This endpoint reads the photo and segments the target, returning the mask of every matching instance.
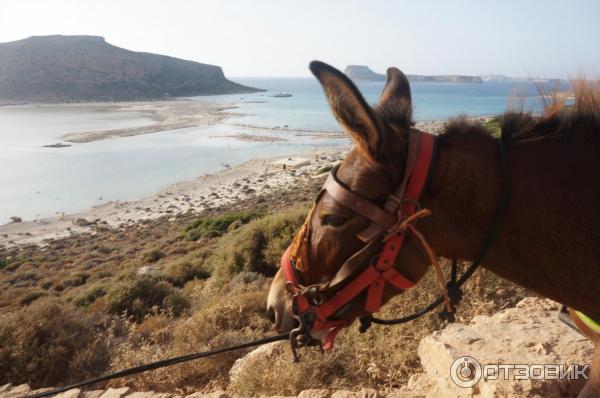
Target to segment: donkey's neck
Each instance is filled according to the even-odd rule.
[[[600,169],[597,146],[555,141],[528,144],[506,143],[509,196],[506,210],[501,219],[495,240],[485,257],[483,266],[502,277],[600,319],[600,218],[600,175],[595,171]],[[439,154],[430,185],[423,200],[423,205],[433,211],[433,216],[422,221],[419,226],[442,257],[472,260],[479,255],[499,200],[501,187],[500,164],[497,143],[488,135],[474,129],[463,133],[440,136]]]

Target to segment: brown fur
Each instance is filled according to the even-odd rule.
[[[485,257],[483,266],[503,277],[600,320],[600,185],[600,90],[597,83],[575,82],[576,104],[567,109],[554,96],[543,115],[536,117],[526,113],[508,113],[502,117],[502,131],[508,168],[509,199],[496,238]],[[482,124],[461,119],[448,122],[445,133],[438,136],[439,150],[431,181],[422,199],[422,205],[433,212],[432,216],[419,222],[418,228],[440,256],[472,261],[479,254],[500,196],[500,169],[497,143]],[[356,147],[342,163],[337,177],[354,191],[380,204],[395,189],[403,174],[408,133],[412,124],[410,94],[406,77],[396,69],[388,69],[388,80],[378,108],[367,106],[355,86],[342,74],[329,66],[319,63],[310,67],[322,83],[334,114],[355,142]],[[312,211],[310,246],[305,264],[310,264],[303,276],[308,283],[327,283],[347,259],[364,246],[355,235],[369,224],[366,219],[350,212],[325,193]],[[398,257],[397,269],[416,282],[426,273],[428,264],[410,238]],[[280,330],[292,327],[291,318],[284,312],[289,306],[281,287],[282,276],[277,275],[270,293],[269,306],[276,313]],[[336,316],[352,320],[361,314],[365,297],[360,297]],[[342,226],[323,225],[327,216],[332,214],[347,220]],[[387,288],[386,298],[402,292]]]

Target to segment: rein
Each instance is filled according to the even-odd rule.
[[[277,335],[264,338],[228,347],[170,358],[130,368],[84,381],[38,393],[21,397],[19,398],[41,398],[48,397],[73,389],[87,386],[114,379],[141,373],[193,360],[212,356],[223,353],[256,346],[278,341],[285,340],[288,338],[288,333]]]
[[[290,333],[290,342],[294,360],[298,360],[297,347],[318,345],[325,350],[331,349],[337,333],[350,323],[344,319],[335,319],[337,314],[359,295],[366,291],[365,313],[369,314],[360,318],[360,331],[364,333],[373,323],[389,325],[403,323],[419,318],[443,303],[445,307],[440,315],[449,322],[454,322],[454,308],[462,298],[461,286],[469,279],[480,265],[495,238],[499,223],[506,206],[508,195],[505,152],[502,140],[497,140],[500,162],[501,191],[493,220],[487,232],[480,254],[463,275],[458,278],[458,262],[453,261],[450,281],[446,283],[435,254],[425,238],[415,227],[416,220],[432,213],[428,209],[421,209],[419,201],[429,182],[437,149],[435,136],[425,133],[410,133],[405,175],[401,184],[395,192],[389,196],[382,208],[352,191],[336,178],[337,167],[332,170],[315,202],[317,203],[325,191],[342,205],[371,221],[370,225],[356,235],[367,244],[345,262],[329,284],[323,289],[318,285],[302,286],[300,269],[295,261],[300,259],[294,252],[306,251],[310,243],[310,225],[303,226],[302,242],[295,241],[282,256],[281,266],[286,282],[286,287],[292,296],[292,314],[300,325]],[[389,284],[402,291],[415,286],[414,282],[403,275],[396,268],[396,259],[408,233],[420,245],[429,261],[434,267],[443,291],[443,295],[421,310],[402,318],[387,320],[375,318],[372,314],[378,311],[382,304],[385,285]],[[312,332],[326,332],[324,342],[313,338]],[[365,259],[365,254],[379,247],[379,254]],[[334,294],[326,294],[333,289]]]

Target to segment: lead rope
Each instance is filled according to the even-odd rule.
[[[458,262],[453,260],[450,280],[446,285],[449,299],[454,307],[459,303],[462,298],[462,287],[466,281],[470,278],[479,267],[496,236],[501,217],[506,208],[509,194],[508,189],[507,168],[504,144],[502,138],[496,140],[498,147],[500,166],[500,176],[501,180],[500,195],[498,203],[494,213],[493,220],[489,228],[480,252],[478,256],[465,272],[457,280],[458,274]],[[373,324],[390,325],[395,325],[405,323],[417,319],[433,310],[445,301],[445,297],[439,297],[425,307],[409,315],[400,318],[392,319],[382,319],[374,317],[370,315],[359,318],[359,331],[362,333],[366,332]],[[448,312],[446,307],[439,315],[441,319],[454,323],[455,317],[454,312]]]
[[[289,338],[289,334],[285,333],[278,335],[272,336],[228,347],[170,358],[163,360],[122,370],[117,372],[105,375],[84,381],[42,392],[37,394],[27,395],[20,398],[41,398],[48,397],[73,389],[87,386],[110,380],[144,372],[168,366],[201,358],[204,358],[223,353],[246,348],[252,347],[277,341],[286,340]]]

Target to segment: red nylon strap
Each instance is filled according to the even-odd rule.
[[[290,251],[291,246],[286,249],[286,250],[282,256],[280,263],[281,269],[283,270],[286,283],[286,287],[290,293],[294,296],[298,311],[300,313],[310,310],[310,304],[307,297],[298,294],[299,292],[298,290],[299,282],[297,279],[296,274],[292,268],[293,266],[289,257]]]
[[[417,204],[427,181],[434,154],[435,136],[421,132],[419,150],[416,163],[410,177],[401,206],[401,212],[403,217],[409,216],[415,213],[417,209]],[[387,239],[381,252],[376,267],[379,271],[393,271],[390,279],[386,278],[382,275],[382,285],[385,279],[397,288],[404,289],[413,287],[414,283],[402,275],[394,268],[397,255],[404,241],[405,234],[396,234]],[[381,307],[383,296],[383,289],[374,283],[369,289],[365,308],[367,312],[373,313],[378,311]]]

